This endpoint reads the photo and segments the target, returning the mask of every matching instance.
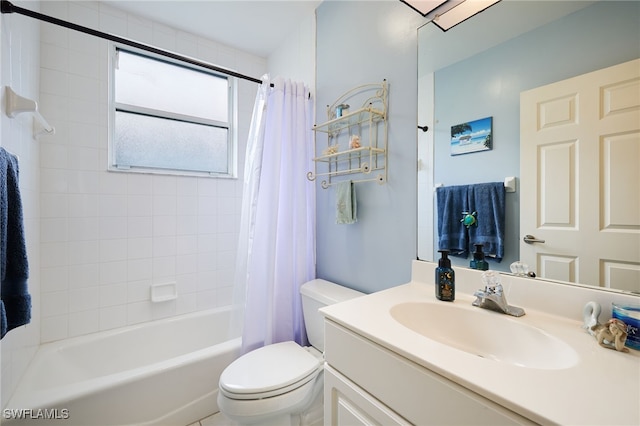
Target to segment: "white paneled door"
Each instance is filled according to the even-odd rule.
[[[520,256],[538,275],[554,279],[636,292],[640,292],[640,59],[639,59],[520,93],[521,143]],[[539,242],[524,242],[526,235],[530,238]]]

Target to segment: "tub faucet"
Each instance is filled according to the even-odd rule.
[[[501,283],[496,282],[496,276],[492,273],[483,273],[483,280],[485,283],[485,289],[476,291],[473,295],[477,298],[471,305],[518,317],[522,316],[526,313],[523,308],[512,306],[507,303]]]

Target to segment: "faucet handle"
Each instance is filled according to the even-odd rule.
[[[499,282],[494,286],[493,290],[494,294],[495,294],[498,296],[502,296],[503,292],[503,287],[501,283]]]
[[[502,288],[499,277],[494,271],[486,271],[482,273],[481,279],[485,287],[485,292],[493,294],[497,292],[502,292]]]

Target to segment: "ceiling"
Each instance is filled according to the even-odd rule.
[[[421,27],[418,33],[420,75],[425,75],[467,58],[548,23],[573,13],[596,2],[595,0],[546,1],[534,0],[505,0],[498,3],[460,25],[450,31],[456,33],[456,37],[450,37],[450,32],[444,32],[434,25],[425,25]],[[491,28],[491,31],[485,31],[486,28]]]
[[[313,15],[315,9],[323,0],[185,0],[102,0],[112,6],[174,28],[192,33],[262,57],[267,57],[285,41],[286,37],[296,31],[301,20]]]

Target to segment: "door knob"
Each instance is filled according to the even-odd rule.
[[[527,234],[523,239],[523,241],[528,244],[537,243],[545,243],[545,240],[538,239],[532,235]]]

